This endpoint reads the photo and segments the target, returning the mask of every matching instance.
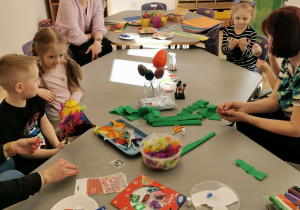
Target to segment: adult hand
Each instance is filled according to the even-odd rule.
[[[228,102],[219,106],[217,109],[217,113],[219,114],[221,118],[226,119],[224,118],[222,117],[226,117],[228,114],[227,110],[228,111],[245,112],[246,112],[246,110],[245,103],[234,101],[230,102]]]
[[[44,171],[43,171],[47,179],[47,183],[53,183],[63,179],[69,176],[71,176],[75,175],[80,171],[76,170],[79,168],[74,164],[70,163],[70,162],[63,159],[59,159],[52,165]],[[42,175],[41,177],[43,177]]]
[[[91,60],[93,61],[93,60],[97,59],[98,55],[102,52],[102,46],[100,42],[99,41],[95,41],[88,49],[85,53],[86,54],[87,54],[91,51],[92,56]]]
[[[241,49],[242,52],[246,50],[247,46],[252,42],[250,40],[246,40],[248,39],[244,37],[244,38],[239,39],[239,45]]]
[[[257,68],[262,72],[265,73],[269,70],[271,70],[271,69],[267,62],[264,61],[259,58],[258,59],[256,63]]]
[[[56,97],[55,93],[49,90],[43,88],[39,88],[37,92],[37,96],[38,95],[46,101],[50,103],[50,102],[54,101]]]
[[[237,39],[232,38],[228,37],[227,40],[229,44],[229,46],[228,46],[230,50],[233,50],[235,46],[239,43],[239,40]]]
[[[22,155],[29,155],[33,153],[37,150],[40,145],[42,141],[40,138],[32,137],[34,138],[26,138],[20,139],[16,141],[11,142],[11,146],[14,153]]]
[[[247,118],[249,115],[243,112],[239,112],[232,109],[233,110],[227,110],[222,113],[225,113],[221,115],[219,114],[221,117],[222,118],[230,122],[245,122]]]

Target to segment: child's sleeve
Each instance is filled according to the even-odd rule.
[[[243,56],[249,59],[250,58],[254,56],[252,53],[252,47],[256,41],[257,36],[257,32],[254,30],[247,39],[249,39],[251,41],[250,44],[247,45],[247,49],[242,53],[242,57]]]
[[[231,53],[231,52],[228,46],[229,46],[229,44],[227,40],[228,36],[229,38],[227,28],[225,28],[223,32],[222,45],[221,49],[223,54],[226,55],[230,55]]]
[[[70,99],[71,99],[75,100],[79,105],[82,96],[82,92],[78,89],[74,89],[76,90],[71,90],[71,94]]]

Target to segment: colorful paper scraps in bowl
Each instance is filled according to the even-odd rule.
[[[140,26],[141,25],[141,21],[139,20],[133,20],[128,22],[130,23],[129,24],[133,26]]]
[[[153,34],[157,32],[158,30],[155,28],[149,27],[145,27],[147,28],[139,28],[138,30],[140,34]]]
[[[119,149],[128,155],[132,156],[138,154],[139,152],[139,146],[143,138],[144,138],[149,135],[144,132],[141,130],[137,128],[127,121],[120,119],[114,121],[114,120],[110,119],[111,122],[102,126],[98,126],[94,129],[94,133],[97,134],[101,135],[104,139],[104,140],[108,141],[118,148]]]
[[[175,167],[179,161],[180,155],[182,148],[182,144],[180,140],[173,136],[166,134],[154,134],[147,137],[142,141],[140,145],[140,149],[142,156],[144,164],[149,168],[154,170],[158,170],[162,171],[169,170]]]

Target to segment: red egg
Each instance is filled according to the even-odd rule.
[[[154,57],[152,62],[155,67],[157,68],[164,67],[166,65],[167,59],[167,55],[166,51],[162,49],[163,50],[159,50]]]
[[[159,79],[163,77],[164,73],[164,68],[160,67],[161,68],[157,68],[155,72],[155,78]]]

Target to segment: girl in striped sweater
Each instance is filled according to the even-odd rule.
[[[250,20],[255,16],[255,2],[248,0],[235,0],[235,5],[232,7],[231,12],[233,21],[233,25],[226,27],[223,32],[222,47],[222,53],[227,56],[227,60],[235,64],[254,72],[260,72],[256,67],[256,63],[257,59],[252,53],[252,46],[256,41],[257,33],[249,24]]]

